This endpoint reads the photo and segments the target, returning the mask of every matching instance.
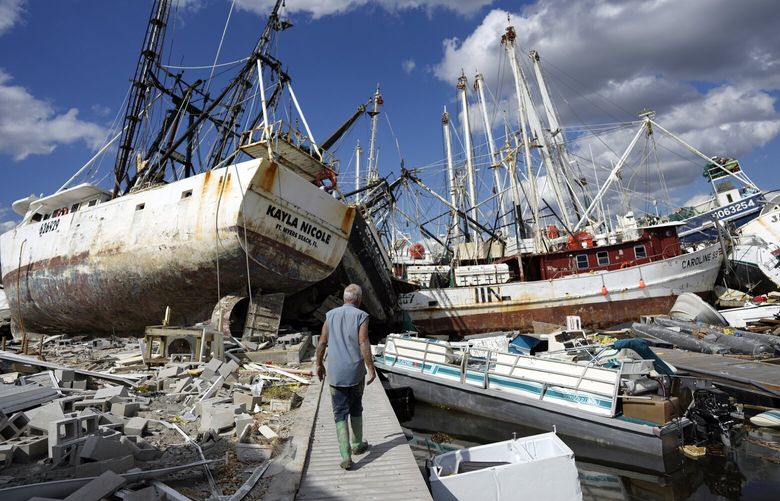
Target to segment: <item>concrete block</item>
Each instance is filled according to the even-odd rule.
[[[24,412],[18,412],[7,418],[0,410],[0,441],[4,441],[13,439],[21,435],[28,428],[29,420]]]
[[[151,461],[157,459],[162,455],[162,451],[147,442],[138,436],[122,436],[120,441],[131,450],[135,459],[142,461]]]
[[[75,380],[71,382],[71,388],[75,389],[86,390],[87,388],[87,381],[86,379],[82,379],[80,380]]]
[[[239,392],[233,392],[233,403],[237,404],[244,405],[248,412],[253,413],[256,406],[262,406],[262,397],[253,395],[247,393]]]
[[[278,438],[278,436],[271,428],[266,425],[261,425],[258,429],[258,430],[262,436],[268,439],[271,439]]]
[[[218,372],[219,368],[222,366],[222,362],[215,358],[211,358],[206,364],[204,370],[207,369],[211,370],[214,373]]]
[[[103,413],[101,421],[106,421],[106,424],[114,425],[118,425],[120,430],[121,432],[124,428],[129,419],[112,413]]]
[[[111,413],[115,415],[126,417],[132,417],[136,416],[141,404],[137,402],[120,402],[116,403],[113,403],[111,407]]]
[[[87,399],[79,401],[74,403],[74,410],[82,410],[88,408],[94,408],[99,410],[102,412],[108,412],[111,408],[111,406],[114,402],[112,398],[95,398],[93,399]],[[112,397],[117,398],[119,397]]]
[[[74,476],[78,477],[97,476],[107,471],[111,471],[117,474],[127,472],[135,467],[135,461],[133,455],[129,455],[119,458],[111,459],[103,461],[91,462],[87,462],[80,465],[76,465]]]
[[[199,431],[203,433],[210,430],[219,431],[233,427],[235,424],[235,414],[242,412],[241,407],[231,404],[215,404],[203,407]]]
[[[58,449],[58,453],[54,455],[54,447],[70,445],[77,441],[83,442],[83,438],[87,436],[97,434],[99,426],[99,415],[75,416],[71,414],[62,419],[51,422],[48,429],[48,449],[49,457],[55,458],[55,456],[60,457],[65,452],[63,448]]]
[[[292,400],[288,400],[270,399],[270,410],[272,413],[283,412],[289,412],[292,408]]]
[[[73,370],[65,369],[55,369],[54,372],[55,376],[59,381],[64,382],[71,382],[75,380],[75,373]]]
[[[172,387],[172,393],[180,393],[184,392],[185,388],[192,382],[192,377],[185,377],[187,378],[179,379]]]
[[[167,366],[159,370],[157,374],[157,378],[159,379],[172,378],[178,376],[182,371],[182,367],[177,365],[175,366]]]
[[[93,398],[97,400],[98,399],[105,399],[113,397],[127,397],[128,395],[127,389],[123,386],[116,385],[118,386],[110,386],[97,390]]]
[[[97,501],[112,494],[125,484],[126,480],[121,476],[111,471],[107,471],[65,498],[65,501]]]
[[[46,457],[48,449],[48,436],[29,436],[27,437],[19,437],[12,442],[16,447],[14,454],[14,462],[19,463],[27,463],[35,461],[41,458]]]
[[[14,453],[16,449],[16,445],[12,443],[7,442],[0,444],[0,468],[8,466],[12,464]]]
[[[217,371],[220,375],[226,378],[238,370],[239,366],[234,360],[230,360],[230,361],[221,365]]]
[[[133,450],[119,440],[112,440],[96,435],[87,437],[79,453],[80,459],[85,460],[100,461],[127,456],[133,454]]]
[[[135,435],[142,436],[148,425],[148,420],[144,418],[140,417],[134,417],[125,424],[124,430],[125,434],[130,435]]]
[[[243,413],[234,415],[235,427],[236,436],[240,438],[244,435],[245,428],[249,427],[248,434],[252,432],[254,423],[254,419],[248,414]]]

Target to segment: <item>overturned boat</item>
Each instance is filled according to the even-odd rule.
[[[222,91],[207,93],[202,79],[190,84],[160,64],[171,1],[155,1],[128,102],[124,128],[113,140],[120,139],[111,190],[90,183],[72,184],[92,160],[55,193],[41,198],[32,195],[14,203],[13,208],[23,218],[20,224],[0,237],[2,276],[16,332],[141,334],[147,325],[159,324],[168,306],[173,324],[191,324],[208,319],[220,298],[231,294],[248,295],[253,292],[294,294],[322,281],[341,266],[358,216],[356,209],[337,197],[337,161],[315,143],[280,62],[267,50],[275,33],[290,26],[278,17],[281,0],[277,1],[257,45]],[[299,131],[273,119],[273,111],[286,91],[307,130]],[[362,241],[354,241],[346,275],[362,277],[358,269],[371,259],[360,255]],[[212,132],[212,142],[200,153],[206,131]],[[324,298],[333,291],[325,290],[308,294]],[[362,223],[361,240],[372,236]],[[264,88],[271,82],[274,91],[266,98]],[[150,113],[152,106],[162,106],[161,114]],[[246,133],[236,133],[243,124],[250,124]],[[254,116],[246,116],[245,108],[256,110]],[[156,123],[146,123],[152,117],[164,117]],[[244,103],[256,98],[252,108]],[[250,159],[238,163],[240,154]]]

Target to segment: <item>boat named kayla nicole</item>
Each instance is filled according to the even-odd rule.
[[[333,196],[336,172],[325,151],[316,147],[296,100],[289,79],[267,48],[273,35],[289,26],[277,16],[282,1],[278,0],[260,40],[239,71],[220,93],[204,92],[202,79],[189,86],[159,63],[171,1],[155,1],[130,96],[125,123],[114,169],[115,185],[111,191],[89,183],[70,186],[81,170],[56,193],[40,198],[32,195],[13,204],[13,209],[24,218],[17,227],[0,236],[2,278],[16,331],[46,333],[142,333],[145,326],[160,323],[167,305],[171,307],[173,323],[190,324],[208,319],[221,296],[252,291],[294,293],[325,279],[341,264],[356,217],[356,210]],[[273,109],[286,89],[306,128],[306,135],[273,120]],[[208,130],[214,139],[200,169],[192,160],[202,156],[193,152]],[[254,85],[260,98],[253,108],[257,116],[240,118]],[[152,134],[137,124],[151,116],[165,117]],[[265,99],[263,71],[276,79],[274,93]],[[158,115],[148,110],[166,101],[171,105]],[[245,123],[251,124],[244,135],[234,132]],[[246,154],[251,160],[235,163],[240,154]]]

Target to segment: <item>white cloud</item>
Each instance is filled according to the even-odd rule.
[[[378,6],[392,13],[396,13],[409,10],[424,10],[430,15],[437,9],[443,9],[450,10],[462,15],[469,15],[475,13],[484,6],[492,4],[494,0],[297,0],[286,3],[286,11],[290,13],[303,12],[309,14],[315,19],[330,15],[342,14],[363,6]],[[263,15],[268,15],[276,0],[237,0],[237,7]]]
[[[73,108],[59,114],[51,104],[36,98],[25,88],[10,84],[11,77],[0,68],[0,153],[8,154],[18,161],[35,154],[49,154],[60,144],[68,144],[83,141],[93,148],[99,147],[105,139],[105,129],[95,123],[79,120],[77,109]]]
[[[8,208],[0,208],[0,234],[7,232],[16,227],[19,221],[12,220],[17,216]]]
[[[0,35],[2,35],[13,27],[19,20],[22,13],[23,13],[26,0],[0,0]]]
[[[409,74],[414,70],[416,66],[416,62],[414,60],[410,58],[405,60],[401,63],[403,71],[407,74]]]

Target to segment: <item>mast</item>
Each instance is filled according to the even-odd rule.
[[[531,50],[528,55],[533,64],[533,68],[548,122],[552,140],[561,172],[577,218],[579,218],[583,208],[579,200],[575,194],[571,181],[575,179],[571,172],[570,167],[572,164],[565,145],[565,140],[558,116],[550,98],[548,90],[541,70],[539,53],[535,50]]]
[[[547,179],[553,189],[557,203],[560,209],[564,225],[568,228],[570,227],[570,222],[567,208],[564,203],[559,177],[560,174],[553,164],[550,153],[545,134],[532,100],[525,75],[519,61],[515,61],[515,65],[513,67],[517,69],[516,78],[520,78],[520,83],[519,88],[523,95],[523,99],[525,103],[525,112],[531,132],[534,136],[535,142],[534,147],[539,148],[542,159],[547,175]],[[513,44],[513,58],[517,56],[514,53],[514,41]],[[506,29],[515,32],[511,26]]]
[[[539,207],[536,178],[533,168],[525,116],[526,105],[523,93],[521,89],[522,82],[522,78],[520,74],[517,60],[515,56],[515,40],[516,36],[513,27],[509,26],[501,39],[501,43],[505,46],[514,78],[515,90],[518,101],[518,117],[521,129],[521,134],[523,145],[525,161],[528,173],[528,177],[530,197],[527,197],[531,209],[534,225],[533,236],[534,250],[539,251],[541,247]]]
[[[496,150],[493,137],[491,124],[488,116],[486,102],[484,92],[484,85],[482,73],[477,73],[475,77],[475,88],[476,88],[488,144],[490,156],[490,166],[493,171],[494,181],[494,185],[497,195],[497,211],[501,214],[502,227],[507,228],[509,224],[502,184],[499,169],[501,163]]]
[[[361,186],[360,179],[360,164],[362,152],[363,151],[358,140],[355,152],[356,163],[355,176],[355,192],[356,190],[355,199],[355,203],[360,204],[360,195],[359,191]]]
[[[378,83],[373,99],[373,108],[368,113],[371,118],[371,130],[369,148],[367,183],[369,185],[377,181],[379,178],[377,163],[377,150],[376,139],[378,124],[379,106],[383,104],[383,99],[380,93],[380,88]]]
[[[159,66],[161,54],[164,43],[164,36],[170,9],[170,0],[155,0],[149,20],[142,48],[132,83],[124,120],[122,135],[114,167],[115,181],[113,192],[114,197],[118,196],[122,183],[129,182],[128,172],[131,155],[136,148],[138,125],[142,120],[142,115]]]
[[[476,186],[471,139],[471,131],[469,117],[468,103],[466,94],[467,80],[463,72],[458,80],[456,87],[457,87],[463,112],[464,144],[466,159],[467,177],[468,187],[469,203],[466,211],[467,213],[475,209],[477,204],[476,195]],[[475,211],[474,217],[478,216]]]
[[[451,135],[449,123],[449,116],[445,105],[441,120],[443,131],[444,143],[447,162],[448,186],[450,198],[451,226],[456,239],[461,236],[460,226],[457,219],[457,212],[456,208],[458,204],[457,195],[457,189],[452,154]]]

